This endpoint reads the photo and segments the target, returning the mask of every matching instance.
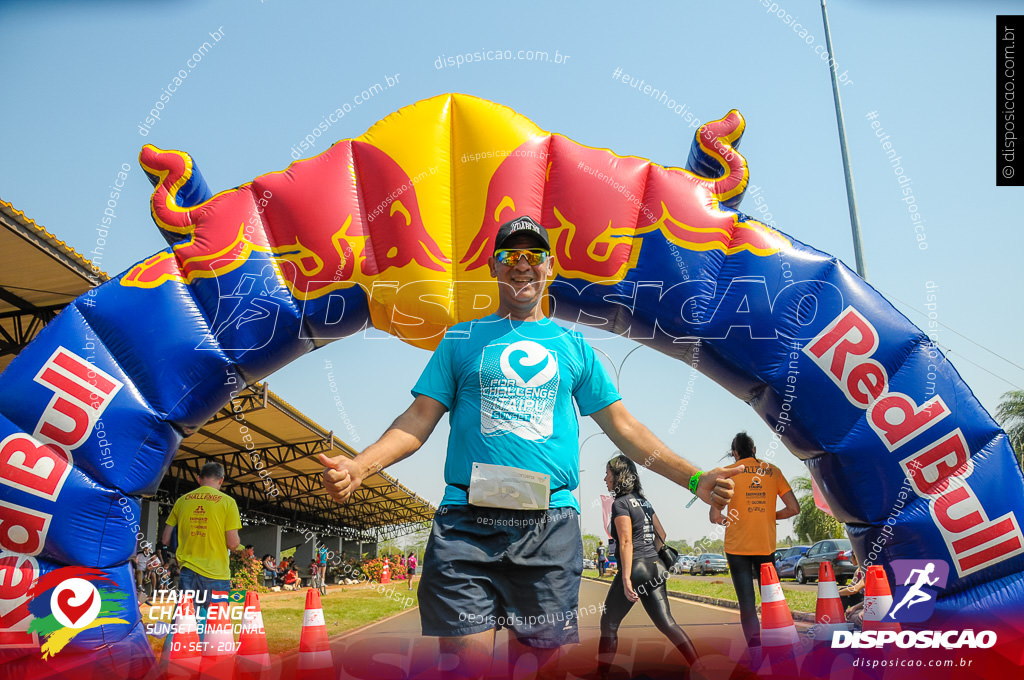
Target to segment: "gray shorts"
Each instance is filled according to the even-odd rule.
[[[553,648],[579,641],[577,622],[578,599],[583,556],[578,512],[570,507],[541,510],[508,510],[462,505],[445,505],[435,514],[431,534],[425,551],[418,594],[423,635],[451,637],[475,634],[494,628],[508,628],[523,644],[538,648]]]

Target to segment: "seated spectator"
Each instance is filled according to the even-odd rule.
[[[282,579],[283,589],[286,590],[297,590],[300,586],[300,581],[296,570],[292,565],[287,571]]]
[[[276,566],[273,557],[269,554],[265,554],[262,558],[262,563],[264,582],[264,586],[268,588],[275,586],[276,574]]]
[[[144,586],[147,590],[150,597],[159,587],[158,583],[163,564],[159,556],[155,552],[149,556],[149,559],[144,574]]]
[[[855,553],[850,558],[852,563],[858,567],[849,585],[845,586],[838,591],[846,614],[847,621],[852,624],[858,629],[862,628],[864,591],[866,583],[866,570],[859,563]]]
[[[287,558],[283,558],[278,564],[277,568],[276,581],[277,585],[283,585],[284,577],[287,573],[289,568],[289,563]]]
[[[137,598],[139,603],[143,603],[148,599],[144,587],[144,577],[147,560],[145,553],[142,551],[138,551],[131,561],[134,567],[134,573],[136,584]]]
[[[171,555],[166,562],[167,573],[165,575],[167,579],[167,583],[164,587],[169,590],[177,589],[180,572],[180,568],[175,557]]]

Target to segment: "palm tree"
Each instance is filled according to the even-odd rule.
[[[802,492],[798,499],[800,512],[794,522],[794,529],[799,540],[810,543],[830,538],[842,538],[846,536],[845,528],[843,524],[833,517],[817,508],[814,501],[810,477],[800,477],[793,480],[794,492]]]
[[[1016,453],[1018,459],[1018,463],[1024,466],[1024,390],[1013,390],[1003,394],[996,412],[996,419],[1005,430]]]

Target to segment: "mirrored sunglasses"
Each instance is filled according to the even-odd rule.
[[[521,257],[525,257],[530,266],[536,266],[545,262],[549,256],[549,252],[541,249],[503,249],[495,252],[495,258],[502,264],[508,266],[515,266],[519,261]]]

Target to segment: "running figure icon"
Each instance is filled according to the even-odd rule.
[[[902,600],[891,609],[888,613],[889,617],[895,619],[895,613],[905,604],[908,610],[914,605],[929,601],[933,598],[929,593],[921,591],[925,585],[934,586],[940,579],[939,575],[932,579],[928,577],[934,572],[935,567],[934,563],[929,562],[924,569],[912,569],[903,585],[907,587],[914,578],[917,573],[917,580],[906,593]]]

